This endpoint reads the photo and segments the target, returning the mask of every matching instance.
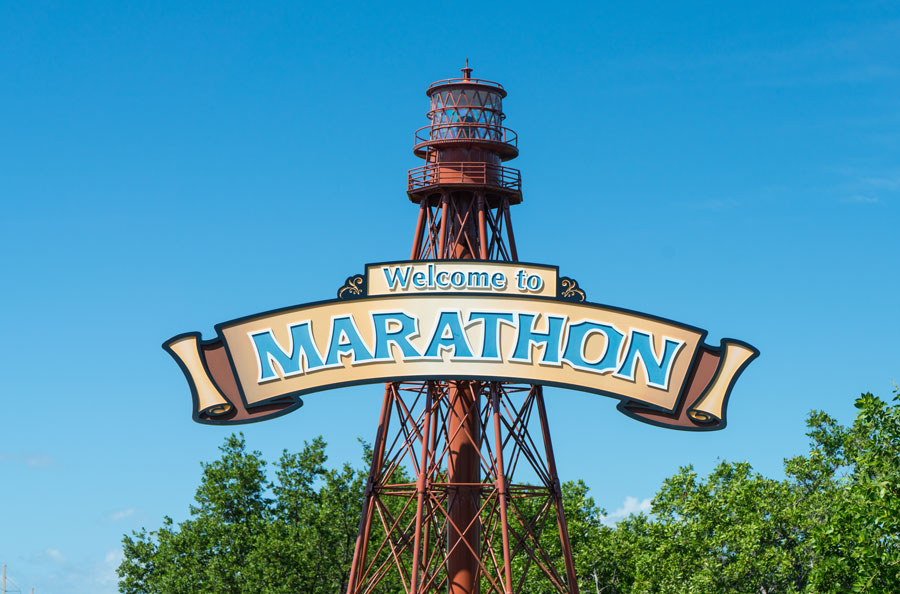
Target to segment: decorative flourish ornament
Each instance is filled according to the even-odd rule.
[[[576,302],[584,302],[586,298],[585,292],[578,287],[578,283],[573,279],[566,277],[562,277],[560,280],[560,287],[559,296],[563,299]]]
[[[359,297],[363,295],[362,285],[364,281],[364,277],[361,275],[355,275],[347,278],[344,285],[338,290],[337,297],[340,299],[351,299]]]

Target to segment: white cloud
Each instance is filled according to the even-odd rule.
[[[615,525],[618,522],[633,514],[644,513],[649,513],[651,509],[651,499],[647,498],[640,500],[631,496],[626,496],[622,506],[611,513],[603,517],[603,523],[609,526]]]
[[[863,184],[871,187],[889,190],[900,190],[900,176],[895,176],[891,177],[868,177],[861,180]]]
[[[104,586],[113,585],[117,585],[118,581],[118,577],[116,570],[123,558],[123,551],[119,549],[109,551],[105,556],[102,567],[96,573],[94,579],[98,584]]]
[[[876,197],[860,195],[855,195],[851,198],[852,202],[870,204],[877,203],[881,200]]]
[[[63,563],[66,561],[66,557],[57,549],[48,549],[44,552],[48,558],[57,563]]]
[[[66,563],[68,559],[57,549],[53,548],[49,548],[42,551],[37,552],[30,555],[30,561],[37,563],[49,563],[57,565],[62,565]]]
[[[123,558],[123,551],[119,549],[109,549],[102,558],[91,556],[84,558],[70,560],[58,550],[51,548],[32,554],[31,559],[39,569],[40,579],[35,583],[36,591],[45,590],[66,592],[70,594],[116,594],[118,578],[116,570]]]
[[[126,509],[117,510],[110,512],[107,516],[109,520],[116,521],[124,519],[132,516],[138,511],[134,508],[124,508]]]
[[[10,453],[0,452],[0,462],[11,462],[25,465],[32,468],[45,468],[59,466],[59,462],[49,455],[42,453]]]

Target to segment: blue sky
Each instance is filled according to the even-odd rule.
[[[711,343],[725,336],[744,339],[762,350],[733,392],[726,431],[692,435],[643,425],[616,413],[612,399],[551,389],[548,403],[562,479],[584,478],[606,510],[638,509],[681,464],[707,472],[719,459],[748,460],[761,472],[780,477],[783,458],[805,452],[804,420],[810,409],[824,409],[848,423],[859,391],[889,396],[900,363],[897,236],[900,211],[900,6],[887,2],[589,3],[463,5],[318,3],[92,3],[6,2],[0,5],[0,279],[0,559],[20,586],[44,594],[114,593],[121,535],[142,526],[156,528],[165,514],[184,519],[204,460],[213,459],[228,429],[193,424],[185,378],[159,344],[172,335],[269,309],[323,299],[366,263],[406,257],[417,214],[405,195],[405,171],[420,164],[411,152],[413,131],[426,123],[428,83],[455,75],[468,56],[477,76],[501,81],[508,90],[506,124],[519,133],[525,202],[512,211],[522,260],[554,264],[579,281],[592,301],[630,308],[709,329]],[[271,459],[320,433],[327,439],[332,463],[359,459],[357,436],[372,440],[381,390],[376,386],[313,394],[296,414],[243,428],[249,444]]]

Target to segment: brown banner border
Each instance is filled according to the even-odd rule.
[[[237,371],[229,348],[224,339],[223,329],[260,318],[320,305],[370,299],[382,301],[390,296],[367,297],[365,289],[369,281],[364,274],[349,277],[337,294],[346,293],[344,298],[329,299],[279,308],[230,320],[215,325],[216,337],[205,341],[198,332],[181,333],[161,345],[176,361],[187,379],[191,389],[193,405],[193,420],[204,424],[225,425],[251,423],[282,416],[303,406],[302,395],[351,386],[435,379],[430,375],[405,375],[358,381],[338,382],[305,390],[290,392],[249,405],[237,378]],[[678,327],[696,332],[700,335],[697,348],[689,364],[689,372],[680,388],[674,409],[668,409],[636,401],[625,395],[580,385],[557,382],[540,382],[541,385],[601,395],[618,400],[617,410],[636,420],[663,428],[691,431],[707,431],[724,429],[727,423],[727,406],[735,383],[749,364],[759,356],[759,350],[742,340],[723,338],[717,348],[706,344],[707,330],[658,316],[624,308],[587,301],[583,292],[572,278],[559,276],[557,266],[516,262],[524,267],[532,266],[557,269],[557,297],[517,296],[538,302],[564,302],[601,308]],[[728,343],[747,348],[751,353],[733,375],[725,391],[721,417],[696,418],[690,414],[692,406],[702,400],[719,371],[718,365],[713,370],[709,382],[703,382],[699,394],[687,399],[687,393],[700,370],[700,357],[713,357],[718,364]],[[205,372],[231,406],[200,408],[198,389],[189,370],[172,348],[173,344],[189,337],[196,337]],[[210,357],[218,351],[224,351],[234,385],[227,386],[210,371]],[[490,376],[475,374],[441,375],[442,380],[492,381],[522,383],[523,379],[512,376]],[[487,297],[502,300],[511,296],[492,293],[445,291],[438,293],[424,293],[415,295],[421,299],[454,295],[463,298]],[[376,266],[418,263],[422,261],[396,261],[367,264],[364,269]],[[442,260],[439,262],[477,264],[477,260]],[[356,295],[351,288],[361,288],[360,293]],[[565,290],[571,291],[563,298]],[[351,287],[349,296],[346,288]]]

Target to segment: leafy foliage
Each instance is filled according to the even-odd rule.
[[[124,538],[124,559],[119,569],[121,592],[154,594],[209,593],[222,594],[257,593],[277,594],[303,592],[314,594],[339,592],[345,589],[356,536],[361,499],[366,473],[346,463],[339,471],[326,468],[325,442],[318,437],[297,453],[284,452],[276,467],[276,481],[267,481],[264,462],[259,452],[247,452],[243,436],[230,436],[220,449],[223,454],[219,460],[203,465],[203,474],[189,519],[177,526],[167,517],[161,528],[152,532],[143,531]]]
[[[579,570],[581,592],[646,594],[655,593],[844,593],[849,592],[900,593],[900,404],[889,404],[870,394],[864,394],[855,402],[859,411],[853,425],[845,428],[825,413],[814,411],[808,418],[810,453],[784,461],[786,478],[780,481],[759,475],[746,463],[721,462],[704,480],[689,465],[665,481],[653,501],[652,516],[633,516],[619,523],[612,531],[599,531],[590,571]]]
[[[581,593],[601,594],[750,593],[900,593],[900,403],[889,404],[868,393],[856,400],[858,415],[848,428],[823,412],[812,412],[808,420],[809,454],[785,460],[785,479],[764,478],[745,463],[722,462],[704,479],[688,465],[666,480],[653,500],[652,514],[632,516],[611,527],[603,524],[603,515],[582,481],[566,483],[561,490]],[[319,437],[296,453],[285,452],[275,465],[274,482],[267,479],[266,464],[258,452],[248,452],[242,435],[226,439],[220,459],[205,465],[189,519],[177,525],[168,517],[158,530],[138,532],[124,538],[124,559],[119,569],[121,592],[128,594],[234,593],[341,593],[345,591],[371,452],[367,449],[361,467],[326,468],[325,444]],[[524,591],[532,593],[551,591],[545,579],[533,566],[524,574]],[[548,523],[540,538],[551,555],[560,556],[556,519]],[[400,592],[399,584],[384,581],[383,592]]]

